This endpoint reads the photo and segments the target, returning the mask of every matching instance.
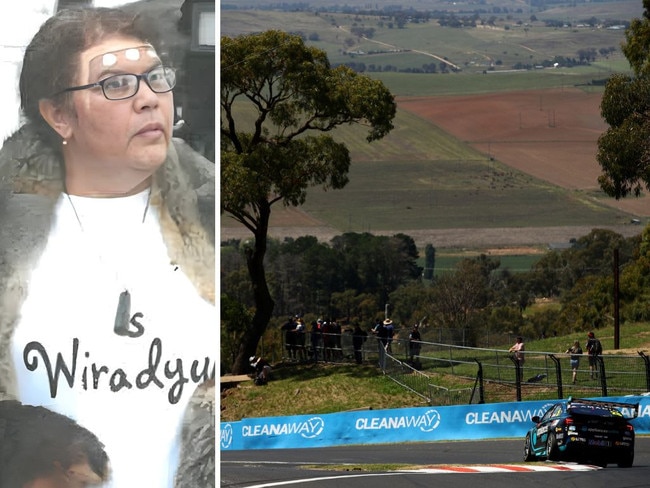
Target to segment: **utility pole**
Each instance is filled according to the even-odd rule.
[[[617,350],[619,349],[620,341],[620,331],[619,308],[619,303],[620,299],[619,292],[619,249],[615,247],[613,256],[614,285],[614,349]]]

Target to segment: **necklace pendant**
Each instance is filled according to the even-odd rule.
[[[114,323],[114,333],[121,336],[129,335],[129,324],[131,316],[130,312],[131,306],[131,297],[128,290],[125,290],[120,293]]]

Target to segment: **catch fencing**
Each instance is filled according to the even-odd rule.
[[[533,400],[559,399],[570,396],[579,397],[636,395],[650,392],[650,357],[641,352],[635,355],[607,354],[596,357],[591,367],[589,355],[581,355],[574,384],[569,354],[531,351],[524,352],[524,361],[522,367],[509,352],[501,349],[478,348],[420,341],[419,353],[410,356],[409,340],[394,338],[386,349],[375,336],[370,335],[356,352],[351,331],[340,334],[321,334],[312,341],[311,335],[306,332],[303,343],[286,350],[285,361],[308,362],[353,362],[357,359],[365,363],[375,362],[389,378],[420,396],[431,405],[446,405]]]

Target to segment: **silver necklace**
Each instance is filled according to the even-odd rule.
[[[131,321],[131,295],[126,285],[119,295],[114,322],[114,331],[116,335],[131,337],[139,337],[144,331],[141,325],[135,322],[136,331],[131,330],[129,326]],[[68,202],[69,202],[82,233],[85,232],[83,225],[78,213],[69,193],[65,192]],[[141,223],[144,224],[146,219],[150,203],[152,189],[150,185]],[[100,255],[100,262],[102,260]]]

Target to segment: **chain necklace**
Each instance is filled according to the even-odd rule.
[[[136,331],[132,331],[129,326],[131,319],[131,295],[128,289],[125,285],[123,290],[120,292],[114,321],[114,333],[121,336],[136,337],[143,333],[138,326]],[[85,233],[83,224],[69,193],[65,193],[82,233]],[[152,190],[150,185],[146,201],[141,223],[144,224],[146,219],[150,204],[151,194]],[[101,255],[99,257],[100,262],[104,262]]]

